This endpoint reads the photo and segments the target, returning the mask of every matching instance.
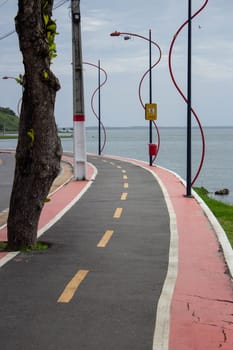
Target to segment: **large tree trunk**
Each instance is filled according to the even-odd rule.
[[[23,95],[20,119],[19,135],[19,139],[16,151],[16,163],[14,179],[10,203],[10,207],[8,221],[8,245],[10,249],[19,249],[23,247],[31,247],[35,245],[37,237],[37,232],[39,217],[52,183],[59,171],[62,151],[61,144],[57,134],[57,129],[54,116],[54,107],[56,92],[60,87],[58,80],[50,70],[51,58],[51,54],[48,42],[48,37],[45,19],[45,14],[51,20],[53,0],[18,0],[18,13],[16,19],[16,30],[18,34],[20,49],[22,53],[25,72],[22,83],[23,87]]]

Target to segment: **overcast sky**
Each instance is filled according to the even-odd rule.
[[[158,126],[186,126],[186,106],[173,84],[170,77],[168,67],[168,56],[170,44],[174,34],[187,17],[188,8],[188,0],[119,0],[115,1],[103,0],[81,0],[83,60],[95,64],[100,60],[102,66],[108,74],[108,79],[101,91],[101,106],[103,123],[107,126],[132,126],[147,125],[144,119],[144,111],[139,103],[138,94],[138,86],[141,78],[148,67],[148,44],[146,40],[135,38],[126,41],[121,37],[110,37],[110,33],[116,30],[123,32],[129,32],[148,37],[148,30],[152,29],[152,38],[161,48],[163,54],[161,62],[153,69],[153,101],[158,103]],[[193,38],[192,47],[192,104],[204,126],[233,126],[233,1],[229,0],[209,0],[208,4],[201,14],[193,20],[192,27]],[[58,56],[54,61],[52,69],[61,82],[62,88],[57,94],[55,114],[58,127],[72,126],[72,69],[70,1],[55,0],[55,6],[65,3],[53,11],[53,16],[57,21],[58,30],[57,41]],[[17,35],[15,33],[0,41],[0,76],[18,76],[23,70],[21,53],[19,52]],[[182,90],[186,93],[187,49],[187,29],[185,28],[177,40],[173,52],[172,58],[174,74]],[[84,71],[86,126],[97,126],[97,121],[90,109],[90,97],[97,86],[98,70],[85,64]],[[17,112],[17,105],[21,95],[21,87],[12,80],[6,80],[0,79],[0,106],[9,107]],[[0,0],[0,38],[14,29],[14,17],[17,12],[17,0]],[[148,101],[148,82],[146,78],[142,87],[142,95],[144,103]],[[193,13],[203,4],[205,0],[192,0]],[[155,46],[152,51],[153,61],[158,59],[158,50]]]

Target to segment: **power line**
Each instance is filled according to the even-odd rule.
[[[53,8],[54,10],[59,8],[65,4],[67,2],[71,0],[60,0],[56,5],[55,3]],[[11,30],[11,31],[0,36],[0,40],[2,40],[10,36],[16,32],[15,30]],[[5,4],[8,0],[4,0],[6,1],[4,2],[0,5],[0,7]]]
[[[9,32],[1,36],[0,35],[0,40],[2,40],[6,38],[15,33],[15,30],[13,30]]]
[[[71,0],[59,0],[61,1],[57,3],[59,4],[54,5],[53,9],[56,9],[62,6],[67,2]]]

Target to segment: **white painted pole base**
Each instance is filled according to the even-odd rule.
[[[85,130],[85,121],[84,123],[85,118],[84,115],[75,115],[74,118],[74,170],[74,174],[75,180],[86,180],[87,176],[86,163],[87,163],[86,154]]]

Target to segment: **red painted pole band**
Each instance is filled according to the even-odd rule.
[[[73,121],[77,122],[81,122],[85,121],[85,115],[83,114],[77,114],[79,115],[74,115],[73,117]]]

